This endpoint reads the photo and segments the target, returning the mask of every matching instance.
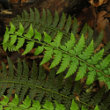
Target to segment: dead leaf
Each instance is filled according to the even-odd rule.
[[[80,102],[80,100],[79,96],[76,96],[75,99]]]
[[[87,8],[84,8],[80,14],[77,19],[78,19],[80,26],[82,26],[86,23],[92,28],[94,28],[94,24],[96,24],[96,11],[94,7],[92,6],[91,6]]]
[[[18,3],[20,1],[18,0],[10,0],[10,3]]]
[[[50,72],[50,68],[49,67],[50,63],[49,62],[44,64],[43,65],[44,69],[48,71],[49,72]]]
[[[109,12],[110,12],[110,0],[109,0],[107,4],[106,10]]]
[[[95,7],[98,7],[106,3],[107,3],[108,0],[89,0],[89,3]]]
[[[11,15],[12,13],[12,11],[6,10],[1,10],[0,14]]]
[[[104,44],[101,43],[95,50],[94,52],[96,53],[97,52],[102,48],[104,47]]]
[[[103,17],[108,13],[106,11],[102,11],[98,13],[97,20],[97,27],[99,31],[103,30],[105,28],[106,24],[110,23],[109,22],[108,20]]]
[[[102,81],[99,81],[99,84],[100,88],[104,87],[105,85],[106,84]]]
[[[42,3],[39,7],[42,9],[44,8],[45,9],[50,9],[53,14],[57,9],[57,11],[59,14],[64,10],[65,6],[66,8],[69,4],[69,1],[67,0],[46,0],[43,2]]]
[[[110,18],[110,12],[108,13],[103,17],[107,18]]]
[[[103,39],[104,43],[108,43],[106,42],[110,41],[110,33],[109,35],[110,31],[110,24],[108,19],[104,17],[106,16],[105,15],[108,13],[106,11],[102,11],[98,13],[97,20],[97,31],[100,32],[103,30],[104,32],[104,38]]]
[[[108,24],[107,24],[104,30],[104,39],[103,40],[105,44],[109,42],[110,40],[110,23]]]

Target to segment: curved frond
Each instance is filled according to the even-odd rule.
[[[65,13],[64,13],[60,16],[59,16],[57,11],[55,11],[55,14],[51,14],[51,12],[47,9],[48,10],[43,9],[42,13],[40,14],[39,10],[35,8],[34,9],[30,9],[30,11],[28,12],[24,10],[21,16],[18,15],[17,17],[13,18],[11,22],[16,26],[16,30],[18,27],[20,22],[23,26],[26,34],[30,27],[30,24],[32,24],[32,27],[42,34],[44,33],[42,32],[45,32],[50,35],[53,39],[54,37],[57,33],[59,31],[63,33],[64,33],[62,43],[64,44],[68,39],[69,41],[69,37],[72,32],[75,36],[77,34],[79,25],[77,19],[74,17],[73,21],[72,18],[70,15],[68,16],[67,17]],[[86,34],[88,34],[88,37],[86,41],[87,46],[93,38],[94,37],[93,34],[93,30],[86,24],[82,30],[79,35]],[[99,34],[98,38],[99,42],[95,42],[97,43],[98,46],[100,42],[101,41],[100,36]]]
[[[2,62],[3,67],[2,71],[0,73],[0,93],[0,97],[5,94],[6,95],[9,97],[10,97],[14,94],[13,93],[18,95],[19,96],[19,100],[22,101],[25,97],[27,94],[33,101],[33,99],[37,99],[38,100],[42,103],[46,101],[47,100],[54,101],[52,100],[57,100],[59,103],[64,102],[63,104],[66,105],[67,109],[70,106],[71,102],[74,97],[71,93],[70,95],[70,87],[72,90],[72,83],[70,83],[70,80],[72,81],[72,78],[69,80],[66,80],[64,83],[62,75],[60,75],[57,77],[56,78],[55,71],[56,70],[51,70],[49,74],[48,72],[48,76],[46,76],[46,71],[41,66],[37,67],[37,65],[34,60],[33,63],[33,64],[29,66],[26,61],[21,62],[19,59],[18,62],[17,66],[13,64],[9,57],[8,60],[9,69],[6,69],[6,65],[3,63]],[[64,85],[68,84],[67,83],[71,86],[68,87],[67,85],[64,89]],[[67,93],[64,92],[67,91]]]
[[[62,107],[64,108],[65,106],[65,110],[68,110],[70,107],[70,110],[79,109],[86,110],[90,109],[91,110],[95,109],[96,105],[99,105],[100,110],[106,109],[109,110],[110,104],[110,94],[109,96],[110,91],[106,91],[108,90],[104,88],[101,88],[97,91],[94,93],[92,86],[86,86],[86,88],[83,88],[82,83],[81,85],[80,81],[74,82],[73,79],[74,78],[65,79],[65,82],[63,79],[63,75],[61,74],[57,76],[56,77],[55,70],[56,69],[51,70],[46,76],[46,71],[40,66],[39,68],[35,61],[34,60],[32,65],[26,63],[26,61],[21,62],[19,59],[17,64],[13,65],[12,61],[8,57],[8,62],[9,68],[7,69],[5,64],[3,62],[2,65],[2,69],[0,72],[0,97],[4,95],[5,93],[5,97],[0,99],[0,108],[1,106],[6,108],[8,106],[11,107],[19,107],[19,102],[23,102],[20,107],[26,107],[29,109],[35,101],[31,102],[31,100],[36,100],[40,102],[38,103],[36,102],[34,106],[39,107],[40,107],[45,104],[46,100],[48,100],[57,106],[55,107],[57,108]],[[87,83],[89,84],[93,82],[92,81],[90,78],[90,76],[94,74],[91,72],[89,77],[90,81],[88,79]],[[76,92],[79,97],[79,101],[78,99],[76,104],[76,96],[73,94],[76,94]],[[45,105],[45,109],[47,106],[48,108],[51,107],[52,104],[50,102],[48,106]],[[14,94],[17,94],[13,100],[12,102],[12,98]],[[64,105],[58,105],[58,103],[62,103]],[[7,106],[6,105],[1,105],[3,104],[7,104]],[[28,95],[29,97],[25,97]],[[55,101],[56,99],[57,101],[57,102]],[[41,105],[41,106],[39,105],[40,103]],[[92,109],[89,108],[92,107]],[[72,101],[72,106],[71,104]],[[12,105],[15,104],[14,106]],[[28,98],[28,102],[27,100]]]
[[[22,29],[20,29],[13,31],[13,34],[8,34],[10,33],[10,29],[7,28],[5,35],[4,34],[3,46],[5,50],[7,49],[10,51],[14,50],[15,51],[16,51],[23,46],[25,42],[27,42],[26,47],[23,54],[24,55],[28,53],[34,48],[36,48],[35,53],[33,54],[38,55],[44,51],[44,56],[41,62],[41,64],[43,64],[53,59],[53,61],[50,65],[50,68],[55,68],[53,67],[58,66],[59,68],[57,72],[57,74],[59,74],[64,71],[67,70],[67,72],[65,78],[67,78],[72,75],[76,72],[76,81],[82,79],[82,78],[87,76],[87,84],[91,84],[93,81],[98,79],[99,80],[103,81],[109,86],[110,79],[108,78],[110,74],[109,68],[110,64],[110,55],[106,56],[107,57],[103,59],[104,55],[104,49],[101,50],[95,53],[94,50],[94,41],[92,40],[88,46],[86,46],[85,41],[84,35],[82,34],[80,39],[77,41],[74,35],[71,32],[70,39],[63,44],[62,43],[63,35],[65,35],[61,32],[59,30],[53,39],[50,35],[45,32],[42,34],[33,29],[32,25],[30,25],[30,27],[27,33],[21,35],[23,36],[16,36],[16,31],[20,30]],[[19,28],[22,28],[22,26],[19,26]],[[8,38],[4,38],[7,37],[8,35]],[[90,82],[89,80],[90,78]]]

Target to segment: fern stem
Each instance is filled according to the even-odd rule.
[[[23,85],[27,85],[31,87],[35,86],[35,87],[43,90],[46,91],[59,95],[66,98],[70,100],[71,100],[73,99],[69,97],[64,95],[64,94],[59,93],[55,91],[53,91],[50,89],[44,88],[40,86],[37,85],[27,84],[27,82],[25,83],[21,82],[9,81],[0,81],[2,83],[10,83]]]

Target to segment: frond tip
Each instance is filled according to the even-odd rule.
[[[92,84],[94,80],[98,79],[99,80],[104,81],[108,86],[110,90],[109,84],[110,82],[110,55],[106,56],[107,57],[103,59],[104,53],[104,49],[103,49],[96,53],[94,53],[94,44],[93,39],[88,46],[86,46],[85,41],[84,35],[82,33],[81,37],[77,43],[77,41],[73,33],[71,33],[70,38],[68,41],[62,44],[63,34],[62,32],[58,31],[54,39],[44,31],[43,35],[39,33],[36,29],[34,30],[31,24],[29,30],[24,34],[23,32],[22,36],[17,35],[16,32],[18,32],[18,30],[22,30],[23,29],[20,23],[19,29],[20,28],[22,28],[22,29],[14,30],[16,29],[12,27],[15,26],[11,24],[10,26],[11,30],[7,28],[4,36],[3,45],[4,50],[12,50],[16,51],[24,45],[24,42],[27,42],[26,48],[24,51],[23,55],[27,54],[32,48],[36,48],[35,53],[36,56],[44,51],[44,57],[41,62],[41,64],[43,64],[53,59],[52,64],[51,62],[50,68],[54,68],[54,67],[59,65],[59,70],[58,68],[57,74],[59,74],[63,72],[68,69],[67,73],[65,77],[66,78],[67,78],[77,72],[76,77],[76,81],[81,79],[86,76],[87,76],[87,84]],[[18,41],[22,39],[22,42]],[[34,45],[37,44],[37,47]]]

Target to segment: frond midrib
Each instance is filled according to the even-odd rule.
[[[63,52],[65,54],[69,55],[71,58],[74,57],[77,59],[79,60],[77,61],[80,61],[84,63],[90,67],[92,67],[95,71],[100,72],[106,77],[110,77],[109,75],[105,75],[104,72],[95,67],[94,65],[90,64],[84,60],[77,56],[70,53],[59,48],[57,48],[49,44],[38,41],[32,38],[28,38],[24,36],[19,36],[25,39],[29,40],[33,42],[35,42],[44,46],[48,46],[53,47],[53,48]]]
[[[3,86],[3,82],[5,84],[15,84],[28,86],[30,88],[37,88],[43,90],[41,91],[45,91],[49,93],[49,92],[52,93],[53,93],[60,96],[70,100],[72,100],[72,98],[65,95],[52,90],[47,88],[41,87],[43,86],[35,85],[37,84],[37,81],[35,79],[36,83],[36,84],[34,82],[32,85],[30,81],[30,84],[28,80],[28,82],[21,81],[23,80],[18,81],[14,81],[6,79],[7,80],[3,80],[1,81],[0,79],[0,84],[1,82]],[[33,82],[33,79],[32,80]]]

